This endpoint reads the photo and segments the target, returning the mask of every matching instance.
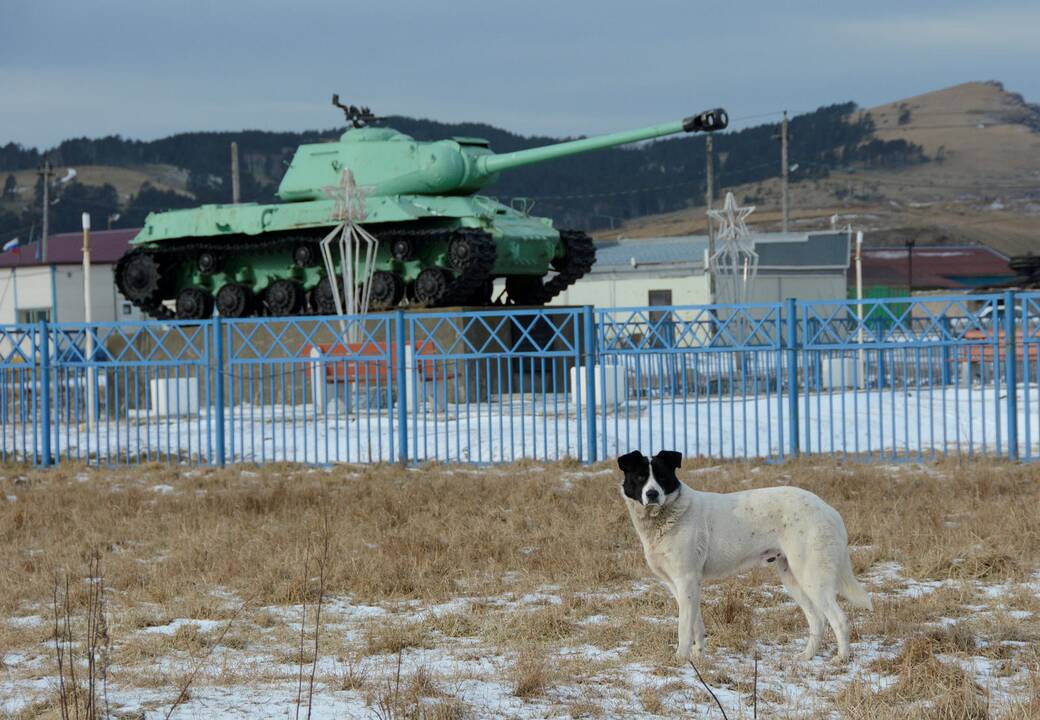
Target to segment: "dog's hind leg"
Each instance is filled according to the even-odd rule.
[[[842,661],[847,661],[850,656],[850,647],[849,642],[850,628],[847,617],[837,602],[835,594],[830,593],[814,600],[822,609],[829,622],[838,642],[838,658]]]
[[[799,657],[804,660],[808,660],[814,657],[818,651],[822,638],[824,619],[820,611],[801,587],[790,568],[786,558],[780,556],[775,565],[779,576],[785,588],[801,609],[808,623],[809,634],[806,645]]]
[[[837,602],[837,592],[833,574],[806,573],[803,567],[799,583],[803,590],[809,597],[814,606],[826,617],[835,636],[838,644],[838,658],[842,661],[848,660],[850,653],[849,639],[850,629],[847,617]]]

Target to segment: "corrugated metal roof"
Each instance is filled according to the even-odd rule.
[[[622,266],[631,266],[633,258],[640,265],[659,264],[702,264],[704,252],[707,247],[707,238],[698,236],[622,240],[616,243],[597,245],[597,253],[596,266],[616,268]]]
[[[979,246],[914,246],[913,251],[913,286],[918,289],[968,289],[986,285],[999,285],[1001,280],[1011,280],[1017,274],[1009,268],[1007,257],[990,247]],[[907,248],[897,247],[863,248],[863,281],[866,286],[909,287],[909,260]],[[850,268],[850,280],[854,280],[854,270]]]
[[[139,228],[91,231],[90,238],[92,263],[114,263],[127,251],[130,241],[138,234]],[[82,264],[82,232],[53,234],[48,239],[48,264]],[[37,257],[39,253],[39,241],[34,241],[0,254],[0,267],[27,267],[45,265]]]
[[[754,235],[756,251],[759,255],[759,270],[774,268],[781,269],[845,269],[849,262],[849,236],[847,232],[826,232],[822,233],[782,233]],[[636,239],[624,239],[614,242],[599,244],[597,248],[597,261],[592,272],[615,272],[624,267],[632,267],[633,259],[637,266],[675,265],[703,266],[704,253],[708,245],[707,235],[690,235]]]

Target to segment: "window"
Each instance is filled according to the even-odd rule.
[[[652,290],[648,291],[648,305],[653,306],[672,306],[672,292],[669,288],[664,290]]]
[[[36,323],[50,320],[50,308],[42,308],[40,309],[22,309],[18,310],[18,317],[17,321],[20,323]]]
[[[122,315],[128,316],[132,314],[132,303],[122,303]]]

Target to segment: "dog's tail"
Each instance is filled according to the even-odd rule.
[[[843,570],[839,592],[844,597],[854,606],[862,609],[873,610],[872,602],[869,596],[861,584],[854,575],[851,567],[851,563],[848,559]]]

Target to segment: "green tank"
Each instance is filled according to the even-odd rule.
[[[327,278],[319,243],[338,223],[331,189],[339,186],[344,170],[349,169],[364,192],[364,228],[380,241],[368,292],[372,310],[390,309],[405,300],[416,307],[491,305],[493,279],[504,278],[508,302],[519,305],[543,305],[590,270],[595,260],[594,244],[584,232],[554,229],[551,219],[536,217],[477,193],[505,170],[585,152],[684,132],[713,131],[727,127],[727,114],[720,108],[671,123],[503,154],[494,154],[484,139],[461,137],[424,143],[390,128],[370,126],[374,119],[368,109],[341,105],[334,95],[333,102],[344,110],[352,127],[337,141],[299,146],[278,188],[280,203],[203,205],[199,208],[152,213],[116,267],[115,281],[122,295],[145,312],[159,318],[204,319],[215,309],[224,317],[277,316],[336,313],[335,285]],[[338,249],[333,258],[340,273]]]

